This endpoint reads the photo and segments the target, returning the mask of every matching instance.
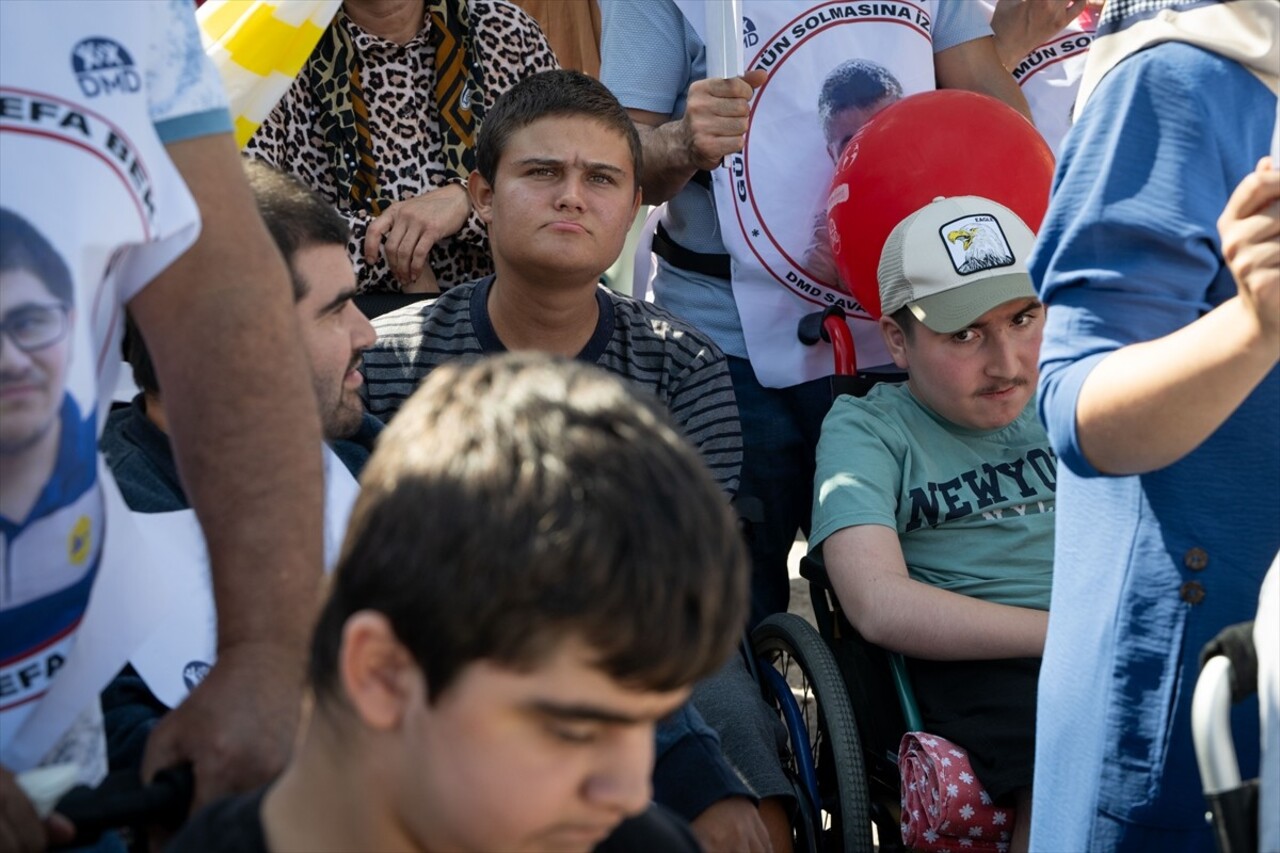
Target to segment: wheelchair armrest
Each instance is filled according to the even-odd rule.
[[[799,565],[799,573],[803,579],[824,590],[828,590],[832,588],[825,566],[819,561],[805,554],[801,559]]]

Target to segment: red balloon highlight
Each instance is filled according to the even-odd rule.
[[[854,296],[875,318],[881,314],[876,274],[882,249],[890,232],[901,220],[940,196],[976,195],[999,202],[1018,214],[1033,232],[1037,232],[1047,207],[1054,166],[1053,153],[1033,125],[1018,112],[995,98],[962,90],[941,90],[911,95],[883,109],[852,138],[839,158],[832,184],[832,199],[843,199],[829,205],[828,224],[836,268]]]

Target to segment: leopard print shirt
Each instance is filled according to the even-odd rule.
[[[443,133],[424,105],[435,87],[434,50],[429,37],[430,19],[414,39],[402,47],[370,34],[344,18],[354,48],[359,51],[379,184],[383,197],[405,200],[458,181],[453,171],[444,167]],[[339,193],[317,119],[318,108],[304,74],[300,75],[245,147],[247,154],[294,175],[340,210],[352,229],[347,248],[355,266],[360,292],[402,290],[381,254],[375,264],[367,264],[362,254],[366,228],[373,217],[365,210],[353,210],[344,190]],[[479,72],[483,80],[480,100],[487,111],[501,94],[529,75],[560,66],[538,23],[508,0],[471,0],[470,19]],[[473,212],[459,233],[435,244],[427,259],[442,289],[491,274],[494,270],[484,225]]]

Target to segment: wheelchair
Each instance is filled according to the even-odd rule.
[[[799,571],[808,584],[818,630],[795,614],[773,614],[754,629],[751,639],[761,690],[787,727],[790,750],[787,769],[795,781],[800,813],[796,821],[796,851],[839,851],[861,853],[874,850],[871,828],[875,825],[879,851],[903,851],[899,821],[900,783],[897,759],[902,734],[924,728],[902,657],[867,642],[845,618],[822,564],[805,556]],[[906,379],[897,371],[858,371],[850,332],[841,309],[832,307],[804,318],[797,333],[804,344],[831,343],[836,361],[832,384],[833,397],[843,394],[864,396],[876,383]]]
[[[752,633],[752,643],[766,699],[777,709],[787,729],[791,754],[787,769],[798,781],[797,851],[900,851],[898,745],[904,732],[923,728],[901,658],[865,641],[844,618],[821,566],[806,558],[800,571],[809,583],[820,631],[795,614],[775,614],[762,621]],[[875,824],[878,844],[874,844],[870,828]]]

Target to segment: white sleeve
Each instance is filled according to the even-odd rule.
[[[163,143],[168,143],[213,133],[230,132],[232,127],[225,92],[218,72],[204,52],[191,0],[161,0],[148,3],[148,17],[151,27],[146,68],[146,86],[150,116]]]

